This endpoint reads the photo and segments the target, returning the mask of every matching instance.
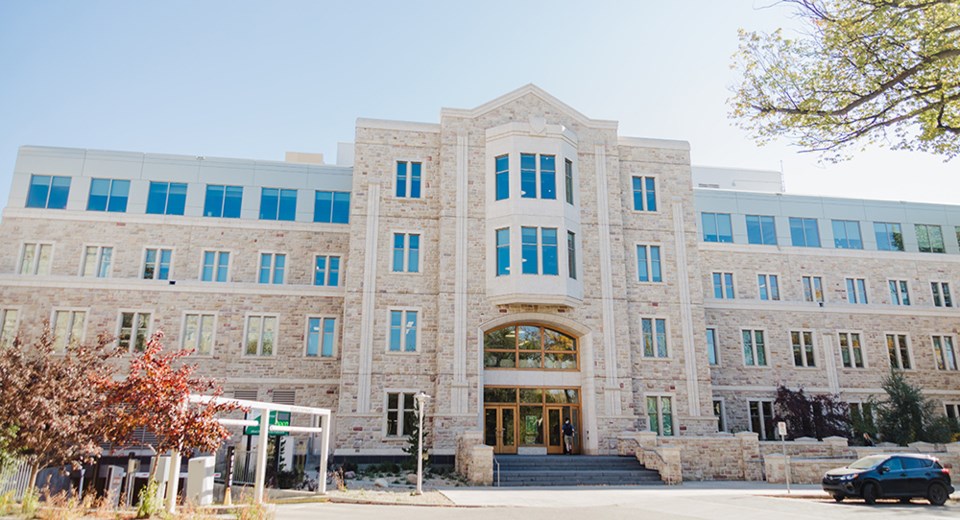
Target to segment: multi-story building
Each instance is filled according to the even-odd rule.
[[[612,453],[622,432],[652,430],[664,436],[691,436],[748,429],[772,437],[772,402],[777,385],[835,394],[854,404],[880,393],[880,379],[898,367],[956,418],[960,401],[956,337],[960,323],[951,284],[960,283],[960,207],[786,195],[778,173],[691,168],[687,142],[619,136],[616,122],[590,119],[531,84],[471,110],[442,109],[439,124],[358,119],[354,144],[341,146],[336,167],[311,154],[289,154],[287,163],[40,147],[21,148],[0,230],[6,248],[0,254],[0,343],[20,329],[34,333],[49,319],[60,349],[104,331],[117,336],[118,348],[136,352],[152,330],[165,330],[168,347],[193,349],[203,372],[223,379],[228,396],[332,408],[335,412],[335,445],[339,455],[399,455],[414,421],[413,395],[420,390],[432,396],[428,410],[435,454],[453,454],[457,433],[477,429],[497,452],[560,453],[560,424],[569,417],[577,430],[577,452]]]

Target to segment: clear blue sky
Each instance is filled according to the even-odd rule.
[[[352,141],[356,117],[437,122],[441,107],[472,108],[531,81],[592,118],[619,120],[621,135],[689,140],[695,165],[784,169],[789,192],[855,197],[960,203],[960,159],[947,163],[934,156],[870,150],[841,165],[818,165],[816,158],[779,143],[759,148],[727,119],[726,101],[737,78],[729,66],[737,45],[737,28],[768,29],[796,24],[788,7],[765,7],[773,0],[599,1],[269,1],[50,1],[0,0],[0,205],[5,205],[18,146],[26,144],[281,160],[285,151],[323,152],[333,163],[338,141]]]

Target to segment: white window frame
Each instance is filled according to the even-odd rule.
[[[954,372],[960,369],[960,359],[958,359],[957,338],[955,334],[946,333],[944,334],[931,334],[931,347],[934,356],[935,368],[939,371],[950,372]],[[944,338],[949,338],[951,344],[953,367],[949,366],[947,357],[945,355],[942,359],[944,363],[944,368],[939,367],[938,355],[946,354],[946,346]],[[937,352],[934,338],[940,338],[941,348],[941,353]]]
[[[816,369],[820,368],[815,364],[819,356],[817,352],[818,348],[816,330],[799,328],[801,329],[788,329],[790,351],[791,365],[793,368]],[[803,364],[797,366],[793,348],[792,335],[795,331],[800,337],[801,356]],[[807,355],[806,344],[803,340],[804,333],[810,333],[811,346],[813,360],[808,359]]]
[[[912,351],[912,339],[910,333],[902,331],[883,331],[883,344],[884,354],[887,359],[889,365],[890,361],[889,352],[889,347],[887,341],[887,336],[905,336],[907,348],[908,361],[910,365],[910,368],[903,368],[903,364],[899,346],[896,347],[897,358],[899,362],[899,366],[895,367],[890,367],[899,370],[916,370],[915,360]]]
[[[716,286],[714,282],[714,274],[721,274],[721,292],[722,298],[719,300],[731,300],[736,299],[736,288],[738,285],[736,274],[732,271],[711,271],[711,296],[716,300]],[[732,288],[731,289],[732,293],[728,294],[726,286],[724,282],[726,273],[727,274],[731,275]]]
[[[313,260],[311,267],[312,276],[309,283],[314,287],[342,287],[344,278],[345,268],[345,259],[343,253],[337,252],[326,253],[320,252],[312,255]],[[316,285],[317,273],[316,261],[318,257],[326,257],[326,264],[324,276],[324,283],[320,285]],[[330,257],[334,257],[339,259],[337,285],[329,285],[330,275]]]
[[[144,315],[148,316],[145,339],[144,344],[145,348],[153,332],[153,323],[156,311],[147,309],[120,309],[117,311],[116,342],[117,348],[122,350],[124,354],[134,355],[140,353],[133,348],[136,342],[136,336],[137,326]],[[130,344],[125,348],[120,346],[120,341],[122,329],[123,317],[124,314],[134,314],[134,320],[131,331]]]
[[[670,334],[671,329],[669,316],[660,315],[641,315],[638,319],[641,357],[645,360],[668,360],[672,358]],[[643,325],[643,320],[651,320],[654,355],[650,356],[646,356],[644,340]],[[656,328],[656,321],[661,319],[664,323],[664,341],[667,343],[663,346],[666,352],[665,356],[658,355],[660,345],[658,344]]]
[[[241,342],[241,356],[248,358],[272,358],[276,357],[278,352],[281,333],[280,332],[281,324],[280,315],[275,313],[261,313],[251,312],[244,315],[244,323],[243,334]],[[276,318],[276,328],[272,352],[268,355],[262,354],[263,338],[263,329],[262,325],[265,318]],[[261,319],[260,337],[258,338],[257,353],[251,354],[247,353],[247,340],[250,318],[257,317]]]
[[[769,338],[768,330],[762,327],[745,327],[738,328],[738,332],[737,344],[740,351],[743,367],[754,369],[767,369],[772,366],[770,357]],[[751,331],[751,347],[753,354],[754,364],[746,364],[746,358],[744,354],[743,335],[744,331]],[[764,352],[765,364],[761,365],[757,363],[757,354],[756,337],[755,332],[762,332],[764,343]]]
[[[256,278],[255,282],[259,285],[287,285],[288,274],[290,269],[290,265],[288,261],[289,256],[285,251],[262,250],[257,253],[256,274]],[[269,255],[271,256],[268,282],[261,282],[260,279],[261,264],[263,255]],[[276,271],[276,260],[278,255],[284,256],[284,260],[283,277],[279,283],[273,283]],[[229,265],[228,267],[228,281],[229,279]]]
[[[808,274],[804,275],[801,275],[801,294],[804,302],[823,304],[826,300],[826,292],[823,280],[823,276],[818,274]],[[804,278],[810,278],[811,300],[806,300],[806,288],[804,284]],[[814,282],[815,278],[820,280],[820,299],[817,299],[816,290]]]
[[[763,272],[757,272],[757,281],[758,299],[762,301],[782,301],[782,287],[780,283],[782,277],[781,277],[779,273]],[[762,296],[760,281],[760,277],[764,277],[764,282],[767,287],[768,296],[765,300]],[[776,280],[777,291],[776,298],[772,297],[770,286],[771,288],[770,281],[771,277]]]
[[[838,367],[840,369],[862,370],[868,368],[867,351],[865,344],[865,335],[862,330],[837,330],[837,350],[840,357]],[[861,358],[863,366],[857,367],[854,355],[854,350],[852,346],[852,335],[859,335]],[[847,367],[843,365],[843,351],[844,347],[841,345],[840,338],[841,335],[848,335],[848,344],[851,366]],[[884,342],[885,345],[885,337]]]
[[[848,305],[865,305],[869,304],[871,291],[867,278],[862,276],[853,275],[844,277],[844,288],[846,296],[845,301]],[[857,283],[858,279],[863,281],[864,301],[860,301],[860,299],[856,293]],[[847,280],[853,280],[854,284],[854,301],[851,302],[849,289],[847,285]]]
[[[19,332],[21,318],[22,316],[22,308],[19,306],[7,306],[3,307],[0,307],[0,348],[8,347],[12,345]],[[15,313],[11,328],[13,334],[9,337],[5,337],[3,334],[7,320],[11,311]]]
[[[400,307],[388,307],[386,315],[386,332],[385,353],[392,355],[412,355],[419,354],[421,350],[423,323],[423,313],[421,307]],[[405,350],[406,344],[406,333],[401,330],[401,342],[400,349],[395,351],[390,349],[391,333],[391,319],[393,311],[398,311],[403,312],[403,317],[404,321],[402,324],[406,329],[405,325],[408,312],[417,312],[416,337],[416,344],[414,350],[410,351]]]
[[[761,415],[759,423],[761,430],[760,432],[754,432],[752,418],[750,412],[750,406],[752,402],[765,403],[770,403],[771,413],[771,420],[776,417],[775,406],[775,402],[773,399],[761,398],[751,399],[753,398],[746,398],[746,415],[749,431],[759,434],[759,440],[764,441],[769,440],[766,436],[765,416],[763,414],[763,408],[762,404],[757,407]],[[774,431],[774,439],[776,435]]]
[[[35,276],[47,276],[52,273],[55,251],[55,243],[48,241],[25,241],[21,243],[20,253],[17,264],[17,269],[16,273],[20,275]],[[40,250],[44,245],[50,246],[49,263],[47,267],[47,272],[39,272],[39,266]],[[28,246],[32,246],[34,250],[32,262],[28,273],[22,273],[27,250]]]
[[[423,274],[425,270],[425,238],[423,230],[413,230],[393,229],[389,235],[389,253],[387,256],[389,259],[388,273],[392,275],[407,275],[414,276]],[[394,242],[396,234],[401,234],[405,235],[404,244],[403,263],[402,270],[398,271],[394,270],[393,258],[394,254]],[[409,271],[410,240],[409,235],[419,235],[418,262],[418,270],[414,272]]]
[[[661,194],[662,188],[658,174],[630,174],[627,181],[629,182],[628,191],[630,198],[629,206],[634,213],[659,213],[661,206]],[[634,204],[633,177],[641,178],[642,197],[644,209],[635,209]],[[648,209],[647,198],[646,178],[654,178],[654,191],[655,203],[658,209],[654,210]]]
[[[54,353],[61,354],[65,354],[65,349],[69,346],[71,342],[75,340],[79,343],[84,343],[89,322],[90,308],[76,307],[55,307],[51,310],[50,321],[51,334],[53,334],[54,348]],[[81,333],[80,338],[76,338],[71,335],[64,342],[64,350],[57,349],[57,340],[55,335],[56,327],[56,316],[58,312],[69,312],[71,321],[69,329],[72,330],[75,318],[75,313],[80,312],[84,312],[84,321]]]
[[[115,263],[115,247],[111,244],[102,244],[89,243],[81,245],[81,253],[80,264],[78,272],[78,276],[88,278],[111,278],[113,267]],[[96,255],[94,262],[94,274],[90,275],[85,275],[86,261],[86,253],[88,248],[97,248]],[[111,249],[110,263],[104,277],[100,277],[99,273],[101,270],[103,259],[103,254],[105,249]]]
[[[956,307],[956,303],[953,292],[950,289],[949,281],[939,280],[930,280],[931,302],[935,308],[952,308]],[[937,303],[937,298],[933,291],[933,284],[935,284],[939,287],[940,294],[939,298],[941,303],[939,306]],[[945,286],[950,294],[950,305],[946,305],[946,300],[944,296],[944,288]]]
[[[664,393],[652,392],[650,393],[644,393],[643,407],[644,405],[643,413],[648,422],[648,426],[647,431],[653,432],[649,423],[649,416],[647,408],[647,398],[657,398],[657,415],[658,427],[656,431],[658,437],[678,437],[680,433],[677,428],[677,401],[674,393]],[[662,399],[667,397],[671,402],[671,427],[672,435],[666,436],[662,433],[664,421],[663,422]]]
[[[200,357],[214,357],[216,350],[216,342],[218,318],[218,312],[205,310],[187,310],[182,313],[180,335],[180,348],[184,350],[191,348],[194,352],[193,356]],[[202,335],[202,318],[205,316],[213,316],[211,340],[210,338],[210,352],[205,354],[199,352],[199,342]],[[186,341],[187,319],[191,316],[200,316],[200,328],[198,331],[198,345],[187,345]],[[246,337],[244,334],[244,348]]]
[[[339,343],[338,339],[340,334],[341,321],[338,316],[331,314],[307,314],[304,320],[304,338],[303,357],[307,359],[314,359],[332,361],[338,359],[339,351]],[[330,356],[325,356],[322,354],[323,350],[323,332],[322,328],[324,321],[328,319],[334,320],[334,325],[332,351]],[[321,319],[321,329],[319,332],[318,350],[316,355],[312,356],[308,354],[310,330],[310,319]]]
[[[169,281],[174,279],[175,252],[175,248],[170,246],[165,246],[145,245],[142,251],[140,267],[138,274],[138,279],[147,280]],[[170,263],[168,277],[167,279],[162,279],[158,277],[160,269],[160,261],[162,250],[170,250]],[[154,278],[145,278],[144,274],[147,264],[146,260],[147,256],[147,252],[152,249],[157,251],[157,259],[154,268]],[[203,256],[201,252],[201,277],[202,275],[202,259]]]
[[[713,330],[714,346],[714,356],[717,363],[710,365],[709,362],[709,341],[704,342],[708,349],[707,356],[708,354],[708,365],[715,367],[722,367],[722,359],[720,351],[720,337],[717,326],[713,325],[707,325],[705,329],[705,338],[709,337],[709,331]]]
[[[663,244],[659,242],[647,242],[645,243],[636,243],[634,249],[634,263],[635,273],[634,280],[640,284],[651,284],[660,285],[664,283],[665,278],[665,272],[664,249]],[[660,258],[660,281],[654,281],[652,274],[652,261],[650,251],[651,246],[659,248]],[[639,279],[639,248],[644,247],[647,251],[646,258],[646,265],[650,280],[645,281]]]
[[[887,278],[887,294],[889,298],[891,295],[889,289],[891,281],[896,284],[897,292],[897,301],[890,300],[890,304],[896,306],[912,306],[914,302],[913,299],[913,292],[910,286],[910,280],[903,278],[899,279],[891,278]],[[908,303],[904,305],[901,289],[901,282],[906,283],[906,288]]]
[[[426,166],[429,162],[421,158],[398,158],[394,159],[392,163],[393,167],[391,174],[392,180],[390,194],[390,198],[401,201],[416,201],[426,199]],[[412,183],[412,163],[420,163],[421,169],[420,196],[416,198],[409,196]],[[400,197],[396,195],[397,180],[397,163],[406,163],[406,178],[405,193],[408,195]]]
[[[403,432],[403,414],[407,409],[398,407],[397,430],[397,435],[392,435],[388,434],[389,394],[408,394],[414,397],[420,390],[408,388],[385,388],[383,392],[383,406],[382,429],[382,440],[405,440],[409,432]],[[414,407],[410,412],[417,413]]]
[[[208,248],[200,248],[200,257],[197,280],[206,283],[230,283],[232,279],[232,272],[234,261],[236,254],[233,250],[228,249]],[[204,257],[207,252],[212,252],[216,254],[212,279],[208,281],[203,280]],[[226,280],[222,282],[217,281],[217,272],[220,258],[223,253],[228,253],[227,272]],[[259,263],[257,265],[257,275],[259,275]],[[256,259],[259,261],[259,255]]]

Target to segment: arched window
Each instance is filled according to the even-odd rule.
[[[576,339],[562,332],[542,326],[521,324],[509,326],[487,332],[484,338],[484,364],[485,368],[516,369],[577,370],[578,364],[577,343]]]

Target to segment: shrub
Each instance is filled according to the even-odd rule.
[[[156,481],[151,480],[147,485],[140,490],[139,496],[139,502],[136,514],[136,518],[141,519],[150,517],[158,513],[162,510],[162,501],[158,494],[158,485]]]

